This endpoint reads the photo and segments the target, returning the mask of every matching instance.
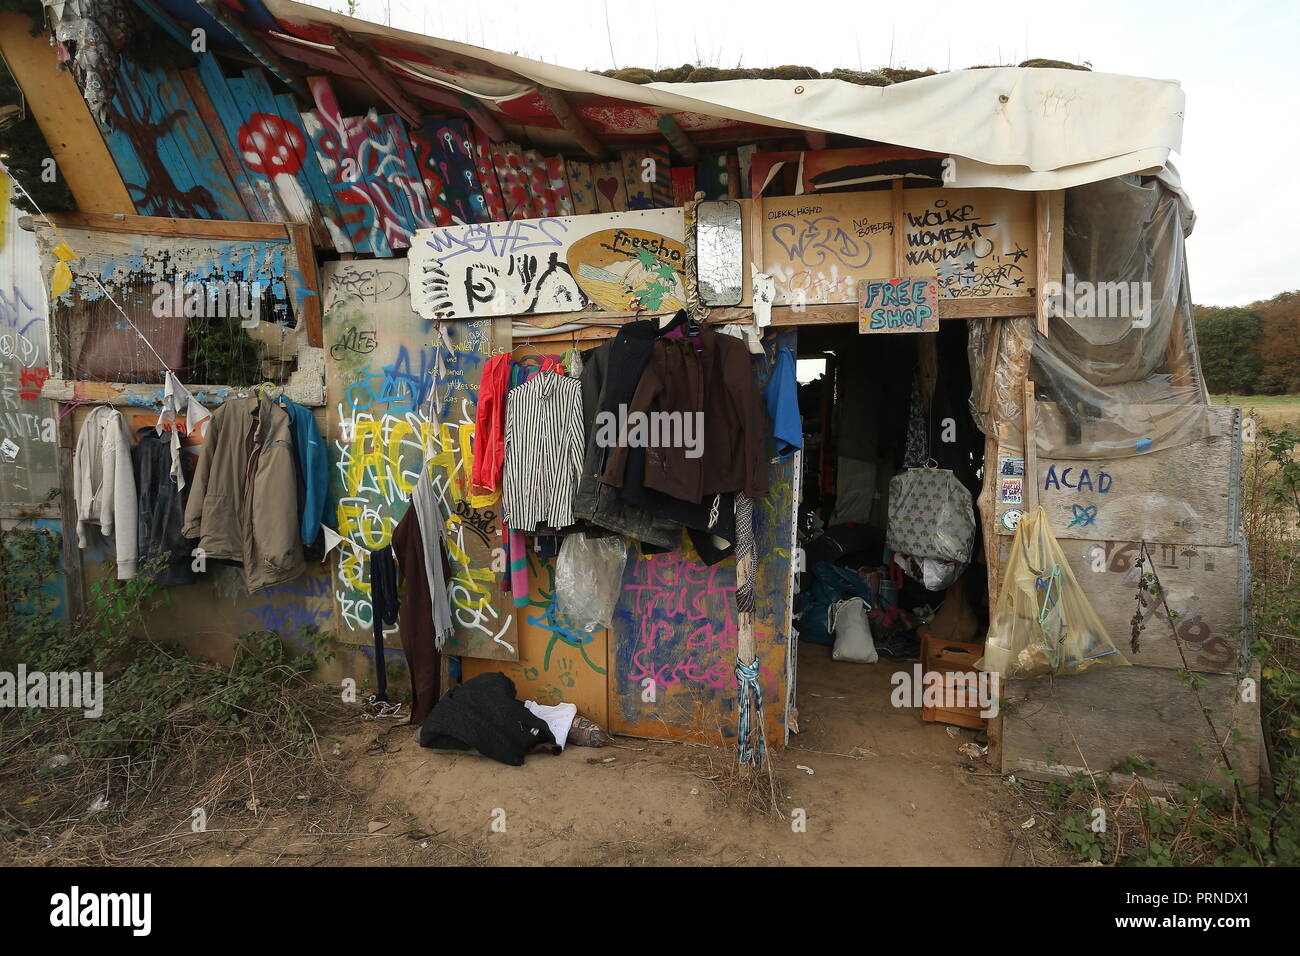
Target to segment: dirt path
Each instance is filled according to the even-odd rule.
[[[890,665],[833,664],[826,648],[803,646],[800,663],[800,721],[804,729],[773,762],[785,820],[754,808],[735,787],[727,753],[712,748],[620,738],[615,748],[570,748],[559,757],[531,756],[524,767],[508,767],[477,756],[436,754],[419,748],[413,727],[350,721],[325,746],[356,798],[344,817],[323,826],[284,828],[204,858],[209,863],[288,863],[692,865],[1001,865],[1010,835],[1019,819],[1005,787],[996,776],[973,776],[993,769],[956,751],[974,733],[921,722],[915,711],[895,709],[888,704]],[[806,831],[795,833],[789,820],[795,807],[806,812]]]

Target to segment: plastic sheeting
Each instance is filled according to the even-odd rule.
[[[1066,190],[1063,277],[1060,288],[1053,288],[1049,336],[1039,336],[1031,318],[1001,320],[1000,325],[971,324],[972,411],[983,432],[991,434],[992,422],[1007,423],[1007,440],[1022,441],[1024,374],[1036,384],[1036,445],[1040,457],[1121,459],[1217,435],[1197,357],[1185,253],[1185,235],[1191,225],[1191,213],[1183,197],[1156,178],[1122,177]],[[991,334],[1000,335],[990,414],[978,411],[985,360]]]

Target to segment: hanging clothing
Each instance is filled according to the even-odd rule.
[[[329,455],[312,411],[282,396],[277,401],[289,416],[294,448],[298,494],[298,510],[301,542],[306,547],[312,547],[320,536],[321,525],[328,522]]]
[[[929,458],[930,440],[929,442],[927,403],[923,395],[919,372],[913,376],[911,388],[905,447],[902,466],[903,470],[924,467]]]
[[[76,503],[78,545],[82,549],[88,548],[87,530],[93,526],[113,540],[118,580],[132,579],[136,573],[138,549],[137,509],[138,505],[131,455],[132,440],[124,418],[118,410],[108,406],[97,406],[91,410],[82,427],[74,453],[73,480]]]
[[[666,336],[658,338],[627,413],[667,413],[695,416],[704,423],[698,449],[690,449],[683,443],[645,448],[644,486],[698,505],[706,495],[744,491],[751,499],[768,494],[768,438],[770,431],[759,396],[749,351],[741,341],[704,327],[697,334],[674,339]],[[612,449],[601,482],[622,487],[630,449],[622,444]]]
[[[196,544],[181,534],[184,518],[184,491],[172,474],[172,441],[175,436],[174,425],[160,437],[152,426],[137,430],[137,442],[131,454],[137,498],[137,523],[138,567],[161,565],[152,572],[153,581],[162,586],[181,586],[193,584],[196,578],[191,554]]]
[[[430,590],[431,578],[426,565],[435,562],[441,565],[441,548],[432,555],[424,540],[422,526],[415,508],[410,506],[398,523],[392,536],[392,547],[403,583],[398,612],[401,642],[411,682],[411,723],[421,724],[438,699],[440,682],[440,660],[439,647],[435,639],[435,611],[436,595]],[[442,604],[446,604],[445,590]]]
[[[513,606],[517,608],[527,607],[529,601],[529,581],[527,567],[527,545],[524,533],[512,528],[504,527],[507,547],[507,590],[511,593]]]
[[[476,424],[473,442],[473,460],[471,474],[471,489],[476,492],[494,492],[500,486],[504,456],[504,437],[506,398],[509,389],[512,363],[508,352],[491,357],[484,366],[480,380]]]
[[[410,511],[414,511],[418,521],[423,550],[423,564],[426,575],[426,584],[430,596],[434,643],[437,650],[441,651],[454,629],[450,609],[445,552],[445,520],[441,514],[428,468],[424,468],[412,494]]]
[[[773,424],[773,436],[777,456],[783,458],[803,448],[803,433],[798,404],[798,386],[796,372],[796,359],[792,350],[787,347],[778,347],[774,358],[771,376],[764,392],[764,400],[768,415]]]
[[[513,530],[532,532],[541,524],[559,530],[573,524],[572,504],[583,457],[582,387],[579,380],[551,371],[539,373],[509,392],[507,403],[502,502],[505,519]]]
[[[197,541],[208,559],[242,562],[245,587],[252,592],[292,580],[302,574],[305,568],[298,518],[295,458],[289,414],[270,399],[250,396],[227,401],[213,412],[190,490],[182,534]]]
[[[622,498],[618,488],[600,481],[610,449],[597,441],[597,425],[602,415],[617,414],[618,408],[630,403],[653,348],[653,344],[661,331],[654,320],[642,320],[624,324],[614,338],[585,354],[582,375],[585,439],[584,463],[573,505],[574,516],[587,522],[590,531],[598,529],[624,535],[663,551],[675,550],[680,539],[680,528],[669,519],[658,517]],[[686,319],[682,311],[673,321],[679,324]]]
[[[399,612],[399,574],[392,546],[388,545],[370,552],[370,570],[371,600],[374,638],[373,651],[375,670],[376,700],[388,702],[383,629],[398,622]]]

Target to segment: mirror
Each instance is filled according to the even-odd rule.
[[[739,202],[732,200],[699,202],[697,209],[696,232],[696,263],[699,291],[704,304],[711,307],[739,305],[743,297],[743,239],[741,209]]]

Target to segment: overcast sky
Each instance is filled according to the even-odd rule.
[[[898,66],[941,70],[1042,57],[1089,63],[1095,70],[1179,80],[1188,98],[1182,151],[1173,157],[1199,217],[1188,245],[1193,299],[1203,304],[1242,304],[1300,288],[1300,268],[1286,244],[1270,239],[1274,224],[1300,221],[1300,195],[1289,172],[1300,153],[1300,6],[1293,0],[1254,2],[1153,2],[1133,0],[1053,4],[1042,0],[1004,0],[998,4],[938,1],[869,4],[836,0],[497,0],[447,4],[410,0],[360,0],[354,15],[372,21],[582,69],[621,67],[808,65],[820,69]],[[347,0],[313,0],[314,5],[344,11]]]

